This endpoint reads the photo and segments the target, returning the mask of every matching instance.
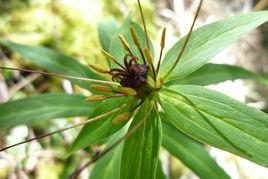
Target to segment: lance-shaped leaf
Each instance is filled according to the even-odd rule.
[[[177,80],[170,81],[165,85],[187,84],[196,85],[200,85],[204,86],[206,85],[215,84],[229,80],[243,79],[244,80],[253,80],[263,84],[268,84],[268,80],[261,76],[240,67],[236,66],[229,65],[223,64],[214,64],[208,63],[210,64],[206,64],[197,70],[190,74],[182,78],[177,79]]]
[[[76,95],[72,94],[62,94],[46,94],[37,96],[33,96],[18,100],[5,103],[0,105],[0,128],[5,128],[20,124],[25,124],[33,122],[40,122],[40,120],[45,120],[66,117],[84,116],[88,116],[95,109],[94,105],[87,102],[85,102],[85,97],[80,95]]]
[[[173,71],[170,73],[165,82],[178,79],[183,77],[191,73],[199,68],[205,64],[218,53],[243,36],[251,30],[264,23],[268,20],[268,11],[260,11],[232,17],[213,23],[204,26],[194,31],[191,36],[187,46],[179,62]],[[161,66],[160,73],[164,77],[176,60],[181,49],[185,41],[185,36],[175,44],[167,53],[165,57]]]
[[[155,179],[167,179],[168,178],[164,173],[161,162],[161,161],[159,158],[157,168],[156,175]]]
[[[173,155],[180,160],[194,172],[201,178],[207,179],[222,178],[220,179],[226,178],[230,178],[218,164],[213,159],[200,143],[187,136],[178,130],[178,129],[171,125],[167,123],[163,123],[163,141],[162,143],[165,148]],[[163,115],[161,115],[162,119]]]
[[[132,136],[126,139],[123,150],[121,163],[120,178],[123,179],[130,178],[141,179],[150,178],[154,178],[157,170],[158,158],[159,150],[161,143],[161,131],[162,133],[161,122],[158,113],[152,101],[148,100],[140,107],[140,109],[134,118],[129,130],[139,122],[145,118],[145,122],[140,127]]]
[[[104,50],[108,52],[109,50],[110,44],[114,35],[115,35],[118,30],[118,26],[115,20],[113,19],[109,19],[107,20],[101,20],[98,24],[98,34],[101,45]]]
[[[123,61],[124,57],[127,53],[127,52],[124,48],[118,36],[120,34],[124,37],[129,45],[131,50],[135,57],[136,56],[140,60],[139,63],[142,63],[142,59],[140,53],[133,40],[131,34],[130,29],[132,25],[136,31],[141,43],[142,48],[145,48],[146,46],[146,37],[144,32],[140,26],[140,25],[131,21],[131,16],[128,16],[122,25],[119,29],[117,33],[113,38],[111,43],[109,53],[114,57],[121,63],[123,64]],[[150,40],[150,50],[152,55],[154,54],[153,50],[153,46]],[[112,63],[111,65],[112,67],[116,67],[116,65]]]
[[[107,100],[98,105],[98,106],[94,112],[90,115],[90,118],[95,117],[113,110],[120,107],[125,104],[126,106],[121,109],[120,111],[116,112],[115,113],[105,117],[101,120],[85,125],[82,129],[70,148],[67,153],[67,155],[71,155],[72,154],[78,150],[82,149],[92,144],[99,142],[104,142],[107,138],[108,137],[117,131],[121,128],[127,123],[125,122],[124,122],[120,124],[114,124],[112,121],[116,116],[126,111],[128,111],[131,106],[136,104],[129,101],[134,100],[130,97],[131,98],[121,99],[122,98]]]
[[[37,46],[31,46],[19,44],[8,41],[0,41],[1,44],[7,47],[11,50],[21,55],[23,59],[24,59],[41,68],[50,72],[79,77],[91,78],[96,79],[101,79],[101,77],[87,67],[76,60],[61,54],[51,49],[43,47]],[[71,80],[72,82],[81,86],[84,88],[88,88],[91,83],[86,81],[76,80]]]
[[[164,88],[160,94],[160,102],[169,120],[174,126],[193,138],[221,149],[231,152],[268,168],[268,134],[268,115],[252,107],[246,105],[218,92],[198,86],[184,85],[173,86],[170,89]]]
[[[89,179],[111,179],[109,178],[115,179],[119,179],[120,175],[120,169],[121,159],[123,147],[123,143],[122,143],[108,153],[103,157],[98,160],[95,165],[90,174],[90,175]],[[125,135],[129,126],[130,125],[125,125],[124,127],[110,137],[107,143],[107,147],[106,148],[110,147],[112,145],[123,136]]]

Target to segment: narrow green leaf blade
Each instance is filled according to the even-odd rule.
[[[167,179],[168,178],[165,174],[162,167],[161,161],[159,158],[158,162],[156,174],[156,179]]]
[[[38,122],[41,120],[46,120],[65,117],[88,116],[93,110],[95,108],[93,104],[85,102],[85,97],[80,95],[59,93],[60,94],[45,94],[37,96],[33,96],[18,100],[5,103],[0,105],[0,128],[5,128],[13,126],[20,124],[25,124],[33,122]]]
[[[159,150],[161,143],[161,131],[162,131],[160,118],[156,109],[151,100],[146,100],[134,118],[129,130],[145,117],[147,117],[144,123],[130,138],[126,139],[123,150],[121,164],[120,177],[121,179],[132,178],[138,179],[151,178],[155,178],[158,162],[158,158]]]
[[[115,35],[118,30],[118,26],[115,20],[113,19],[109,19],[105,20],[101,20],[98,24],[98,33],[100,42],[103,49],[107,52],[109,51],[110,44],[112,40],[114,35]]]
[[[224,171],[215,161],[203,147],[201,144],[189,137],[184,134],[177,129],[173,126],[167,123],[162,123],[163,125],[163,141],[162,143],[165,148],[173,155],[180,160],[194,172],[201,178],[208,179],[212,179],[216,178],[221,179],[225,178],[230,178]],[[161,115],[162,119],[163,115]]]
[[[123,142],[116,147],[116,148],[112,150],[103,157],[98,160],[95,165],[90,174],[90,175],[89,179],[119,179],[120,175],[121,158],[122,154],[123,146]],[[128,124],[121,129],[110,137],[107,143],[107,148],[113,144],[123,136],[125,135],[129,126]]]
[[[264,23],[268,20],[268,11],[259,11],[227,18],[223,20],[213,23],[204,26],[194,31],[193,32],[186,48],[183,55],[175,69],[169,75],[166,79],[168,81],[175,80],[183,77],[191,73],[199,68],[208,62],[212,58],[221,51],[253,29]],[[167,53],[165,57],[161,66],[160,73],[163,77],[166,75],[168,71],[174,63],[185,41],[185,36],[175,44]]]
[[[240,67],[236,66],[229,65],[223,64],[216,64],[208,63],[192,73],[182,78],[177,79],[172,81],[170,81],[166,84],[164,84],[168,86],[170,85],[183,84],[200,85],[204,86],[212,84],[215,84],[229,80],[243,79],[244,80],[253,80],[263,84],[268,84],[268,80],[261,76]]]
[[[77,61],[71,58],[61,54],[51,49],[43,47],[37,46],[31,46],[19,44],[8,41],[0,41],[1,44],[7,47],[11,50],[21,55],[25,60],[30,62],[50,72],[79,77],[92,78],[97,79],[101,79],[101,77],[92,71],[87,67],[83,65]],[[73,82],[83,87],[84,88],[88,88],[91,83],[86,81],[76,80],[70,80]]]
[[[113,121],[114,117],[125,111],[129,109],[131,105],[133,105],[136,103],[132,103],[133,98],[129,98],[123,99],[117,98],[119,99],[115,99],[107,100],[98,105],[96,109],[90,116],[90,118],[92,118],[111,111],[122,106],[124,104],[130,104],[125,107],[121,108],[123,109],[118,112],[115,112],[114,114],[105,117],[101,120],[85,125],[79,133],[79,134],[67,152],[67,155],[70,155],[74,153],[78,150],[82,149],[92,144],[99,142],[104,142],[107,138],[108,137],[123,127],[126,123],[127,122],[124,122],[118,125],[114,124],[113,125],[112,119]]]
[[[111,151],[98,161],[94,167],[91,174],[89,178],[92,179],[108,179],[112,178],[115,179],[119,179],[120,171],[121,156],[123,147],[123,144],[120,144],[117,148]]]
[[[166,113],[170,121],[174,126],[190,136],[200,141],[241,156],[258,164],[263,166],[268,167],[268,157],[267,153],[268,149],[268,115],[220,93],[199,86],[185,85],[179,85],[173,86],[169,89],[165,88],[161,93],[161,105]]]

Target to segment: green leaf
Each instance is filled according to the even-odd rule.
[[[226,178],[230,178],[224,171],[214,160],[209,154],[203,147],[201,144],[191,138],[187,136],[171,125],[167,123],[162,123],[163,125],[163,141],[162,143],[165,148],[173,155],[180,160],[194,172],[201,178],[208,179],[212,179],[216,178],[221,179]],[[164,117],[162,114],[160,118]]]
[[[20,124],[25,124],[33,122],[40,122],[40,120],[45,120],[65,117],[86,116],[90,114],[95,107],[92,103],[85,102],[85,98],[84,96],[72,94],[62,94],[46,94],[37,96],[33,96],[18,100],[5,103],[0,105],[0,128],[5,128]]]
[[[158,161],[158,162],[156,174],[156,177],[154,178],[159,179],[167,179],[167,177],[164,173],[161,162],[160,158]]]
[[[268,115],[252,107],[246,105],[218,92],[198,86],[186,85],[176,85],[178,86],[173,86],[169,89],[166,88],[161,91],[160,96],[160,102],[168,118],[173,125],[188,135],[200,141],[241,156],[258,164],[263,166],[268,167],[268,157],[267,153],[268,149]]]
[[[127,122],[124,122],[120,124],[113,124],[112,120],[118,115],[124,111],[126,111],[132,106],[136,104],[137,103],[132,102],[133,98],[131,97],[129,98],[123,99],[117,98],[119,99],[114,99],[106,100],[100,104],[98,106],[94,112],[90,115],[90,118],[92,118],[111,111],[122,106],[124,104],[128,104],[119,111],[109,116],[104,117],[103,119],[86,125],[83,127],[78,136],[73,143],[67,153],[68,156],[74,153],[78,150],[82,149],[92,144],[105,141],[108,137],[123,127],[126,123]]]
[[[261,76],[253,73],[247,70],[237,66],[228,65],[224,64],[214,64],[208,63],[210,64],[206,64],[197,70],[190,74],[182,78],[177,79],[172,81],[170,81],[166,84],[164,85],[186,84],[197,85],[201,85],[205,86],[206,85],[215,84],[229,80],[243,79],[246,80],[254,80],[263,84],[268,84],[268,80]]]
[[[109,19],[107,20],[101,20],[98,24],[98,33],[100,42],[103,49],[108,52],[109,50],[110,44],[113,37],[116,33],[118,30],[118,26],[115,20],[113,19]]]
[[[123,142],[116,147],[116,148],[112,150],[103,157],[98,160],[93,168],[89,178],[92,179],[119,179],[120,171],[121,158],[123,147]],[[121,137],[125,135],[129,126],[130,125],[125,125],[125,127],[124,127],[110,137],[107,143],[107,147],[105,148],[108,148],[121,138]]]
[[[140,25],[136,23],[131,21],[131,16],[128,16],[122,25],[117,33],[113,38],[111,43],[109,53],[113,56],[122,64],[123,64],[123,61],[124,57],[127,53],[119,39],[118,34],[120,34],[125,38],[129,45],[131,50],[134,55],[134,56],[138,57],[139,61],[139,63],[142,63],[142,59],[138,49],[133,41],[130,30],[130,27],[133,26],[136,31],[138,36],[140,39],[142,48],[145,48],[146,46],[146,37],[144,32]],[[153,47],[153,46],[150,40],[150,50],[152,55],[154,54]],[[115,64],[111,64],[112,67],[116,67],[116,65]]]
[[[50,72],[79,77],[91,78],[98,79],[102,79],[97,74],[92,71],[87,67],[78,62],[78,61],[66,56],[59,53],[51,49],[43,47],[37,46],[33,46],[23,45],[15,43],[8,41],[0,41],[1,44],[7,47],[11,50],[21,55],[25,60],[30,62]],[[84,88],[88,88],[91,83],[86,81],[76,80],[71,80],[72,82],[81,86]]]
[[[131,178],[140,179],[151,178],[155,178],[158,162],[159,149],[161,144],[161,132],[162,134],[161,122],[156,108],[151,100],[147,100],[141,105],[140,109],[134,118],[129,131],[134,126],[141,120],[146,118],[144,123],[133,135],[126,139],[123,150],[121,163],[120,178],[122,179]]]
[[[178,64],[165,80],[166,82],[178,79],[183,77],[191,73],[199,68],[208,62],[212,58],[221,51],[253,29],[257,27],[262,24],[268,20],[268,11],[260,11],[232,17],[213,23],[204,26],[194,31],[193,32],[186,48]],[[160,72],[161,76],[165,76],[177,58],[178,54],[184,43],[186,37],[184,37],[175,44],[167,53],[165,57],[161,66]]]

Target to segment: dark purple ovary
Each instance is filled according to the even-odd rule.
[[[146,84],[147,81],[148,67],[149,69],[148,65],[142,64],[134,64],[128,69],[128,73],[127,74],[123,76],[122,81],[121,79],[120,84],[124,87],[130,87],[136,89]]]

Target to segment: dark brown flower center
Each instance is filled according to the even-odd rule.
[[[130,87],[136,89],[142,86],[147,83],[148,69],[148,65],[144,64],[134,64],[132,65],[131,65],[127,71],[127,72],[123,77],[120,82],[120,84],[124,87]]]

